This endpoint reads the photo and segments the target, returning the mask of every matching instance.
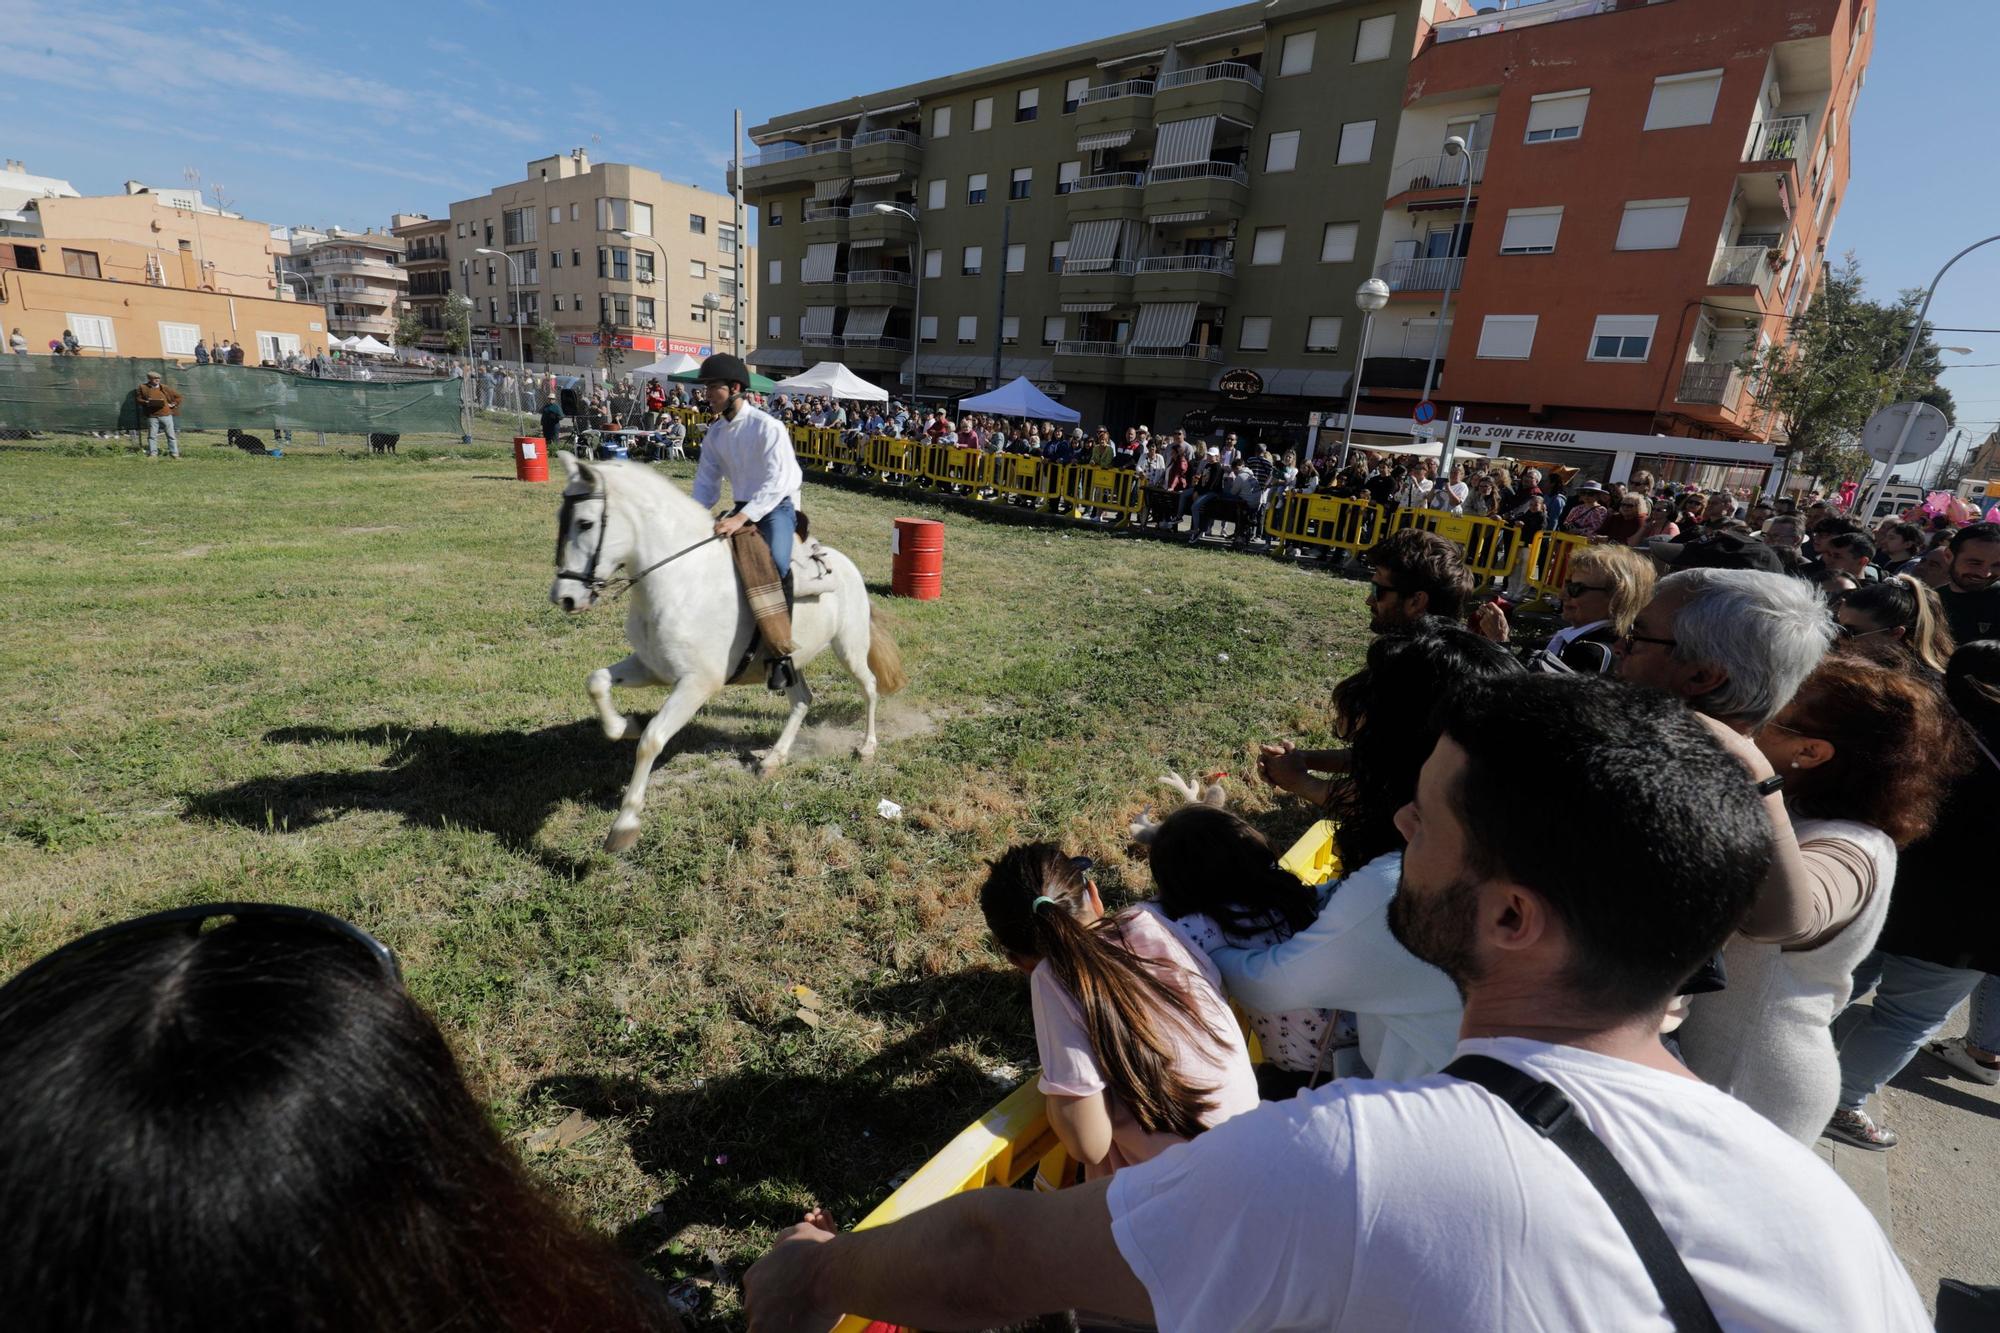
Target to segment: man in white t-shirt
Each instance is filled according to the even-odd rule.
[[[1521,676],[1465,693],[1448,703],[1443,735],[1398,822],[1409,843],[1390,926],[1410,950],[1450,974],[1467,998],[1459,1057],[1483,1055],[1555,1086],[1630,1177],[1723,1330],[1928,1330],[1924,1307],[1874,1219],[1823,1162],[1753,1111],[1689,1075],[1659,1044],[1657,1023],[1683,979],[1719,946],[1753,901],[1770,857],[1770,827],[1747,775],[1688,711],[1664,696],[1584,676]],[[824,1330],[843,1311],[924,1328],[984,1328],[1063,1308],[1155,1321],[1162,1330],[1611,1330],[1634,1333],[1671,1329],[1662,1296],[1609,1205],[1561,1149],[1485,1088],[1442,1074],[1402,1084],[1348,1080],[1246,1113],[1105,1181],[1054,1192],[975,1189],[886,1227],[840,1236],[796,1226],[747,1275],[751,1330]],[[1593,837],[1547,839],[1544,815],[1555,807]],[[1623,848],[1615,883],[1604,878],[1601,847]],[[1538,754],[1536,782],[1520,781],[1519,754]]]

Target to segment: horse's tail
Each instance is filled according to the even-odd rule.
[[[870,606],[870,632],[867,664],[875,679],[878,692],[883,695],[896,694],[909,683],[903,666],[900,650],[877,609]]]

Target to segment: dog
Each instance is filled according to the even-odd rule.
[[[268,447],[260,438],[230,427],[227,432],[227,443],[253,454],[264,455],[269,453]]]
[[[369,444],[371,453],[381,453],[394,454],[400,435],[393,433],[371,433],[369,437]]]

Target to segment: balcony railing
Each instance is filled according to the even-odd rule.
[[[1392,182],[1401,182],[1401,189],[1414,190],[1441,188],[1461,188],[1467,183],[1469,170],[1472,183],[1482,183],[1488,150],[1482,148],[1457,156],[1442,153],[1409,160],[1398,165],[1391,177]]]
[[[1163,90],[1222,80],[1234,80],[1246,82],[1252,87],[1262,90],[1263,82],[1260,72],[1248,65],[1236,62],[1218,62],[1174,71],[1157,79],[1157,88]]]
[[[1078,192],[1107,189],[1138,188],[1144,185],[1147,178],[1144,172],[1114,172],[1081,177],[1074,182],[1071,192]]]
[[[1743,373],[1732,364],[1725,362],[1703,362],[1686,364],[1676,397],[1683,403],[1718,405],[1733,411],[1740,400],[1744,384]]]
[[[1127,80],[1122,82],[1094,87],[1087,90],[1080,103],[1084,105],[1128,97],[1149,97],[1154,95],[1156,84],[1150,80]]]
[[[1760,245],[1739,245],[1719,247],[1711,272],[1709,281],[1711,286],[1754,285],[1768,294],[1775,277],[1769,262],[1770,248]]]
[[[876,144],[897,143],[915,145],[920,142],[919,136],[914,132],[898,129],[886,129],[865,132],[854,137],[851,142],[853,147],[858,148]]]
[[[1804,146],[1807,121],[1806,116],[1788,116],[1763,121],[1752,140],[1751,148],[1745,160],[1754,162],[1798,159]]]
[[[848,349],[873,349],[897,351],[908,351],[911,347],[911,341],[907,338],[880,336],[872,337],[852,336],[841,338],[841,344]]]
[[[1220,179],[1247,186],[1248,174],[1243,164],[1224,162],[1210,161],[1150,168],[1146,175],[1146,183],[1150,185],[1197,179]]]
[[[1130,275],[1136,272],[1138,261],[1133,259],[1077,259],[1065,257],[1062,276]]]
[[[1182,346],[1162,347],[1143,347],[1135,345],[1128,348],[1127,356],[1135,358],[1220,361],[1222,348],[1218,345],[1188,344]]]
[[[809,223],[813,222],[843,219],[871,211],[872,206],[847,206],[827,204],[806,204],[802,211],[802,220]]]
[[[1437,24],[1434,30],[1435,41],[1440,44],[1499,33],[1516,29],[1612,12],[1631,0],[1546,0],[1546,3],[1528,4]]]
[[[1432,257],[1389,261],[1377,270],[1376,276],[1388,284],[1392,291],[1443,291],[1448,282],[1454,289],[1461,284],[1464,259],[1460,257]]]
[[[840,335],[830,334],[801,334],[800,343],[806,346],[837,347],[842,346],[844,341]]]
[[[1234,274],[1234,259],[1223,256],[1196,254],[1197,255],[1155,256],[1138,260],[1136,271],[1142,273],[1188,272],[1206,272],[1229,276]]]
[[[843,271],[837,271],[822,279],[801,278],[802,285],[810,285],[819,286],[823,285],[844,284],[850,281],[849,273]]]
[[[1123,357],[1128,353],[1125,344],[1114,342],[1084,341],[1059,341],[1055,347],[1055,355],[1060,356],[1083,357]]]
[[[849,285],[868,283],[888,284],[908,286],[913,285],[914,280],[911,273],[899,270],[877,270],[850,271],[844,275],[844,279]]]
[[[808,144],[779,145],[763,150],[746,161],[745,168],[771,165],[819,154],[850,151],[854,141],[849,138],[835,138]]]

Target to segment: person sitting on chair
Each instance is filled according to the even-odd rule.
[[[763,537],[782,580],[788,616],[794,603],[791,557],[796,525],[796,500],[803,478],[788,432],[777,420],[751,404],[746,395],[751,376],[748,366],[737,356],[716,353],[704,361],[698,374],[715,420],[707,426],[692,492],[695,502],[709,508],[719,501],[723,479],[728,480],[734,505],[730,513],[716,521],[714,535],[728,539],[753,523]],[[773,659],[768,684],[775,693],[788,690],[797,676],[789,655]]]

